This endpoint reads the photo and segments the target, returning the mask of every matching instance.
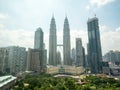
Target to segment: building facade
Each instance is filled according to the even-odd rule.
[[[47,64],[47,50],[45,48],[43,51],[43,61],[41,66],[43,67],[41,68],[46,68]]]
[[[40,72],[40,57],[41,53],[39,49],[30,49],[29,47],[27,54],[27,71],[31,71]]]
[[[57,40],[56,29],[56,25],[54,17],[52,17],[50,27],[49,40],[49,64],[55,66],[57,65],[57,60],[56,62],[57,54]]]
[[[69,23],[67,17],[66,17],[64,21],[63,35],[63,59],[64,65],[72,65],[72,62],[70,54],[71,55],[70,53],[71,49],[70,36],[70,32]]]
[[[61,54],[58,50],[57,55],[57,65],[61,65],[62,64],[61,59]]]
[[[10,71],[8,59],[8,55],[9,53],[7,49],[5,48],[0,48],[0,72],[5,73],[9,73]]]
[[[45,67],[46,67],[47,59],[47,51],[46,50],[34,49],[29,48],[27,54],[27,71],[33,71],[38,73],[42,72]]]
[[[83,66],[84,65],[83,58],[83,53],[82,42],[81,38],[76,38],[76,64],[74,65],[79,66]]]
[[[24,72],[26,67],[25,62],[26,64],[26,48],[17,46],[9,46],[11,47],[7,47],[8,53],[9,51],[8,58],[8,59],[10,67],[10,73],[16,74]]]
[[[115,64],[116,62],[119,63],[120,63],[120,51],[116,50],[118,51],[114,51],[112,50],[108,52],[103,56],[103,60],[106,61],[110,62]]]
[[[76,52],[75,48],[72,48],[71,53],[72,65],[75,65],[76,59]]]
[[[89,42],[88,47],[88,54],[89,58],[88,59],[90,63],[90,66],[89,64],[91,71],[91,73],[101,73],[102,68],[101,64],[102,58],[101,46],[100,35],[99,29],[98,18],[94,17],[95,18],[88,19],[87,23],[88,33],[88,38]]]
[[[82,46],[83,58],[83,67],[86,68],[87,66],[87,62],[85,54],[85,48]]]
[[[40,27],[36,29],[38,30],[35,31],[34,44],[34,49],[38,49],[43,50],[43,47],[44,43],[43,45],[44,34],[41,28]]]

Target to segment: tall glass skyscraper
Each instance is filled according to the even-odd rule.
[[[88,60],[90,61],[88,61],[90,65],[89,64],[91,71],[91,73],[101,73],[102,67],[101,63],[102,59],[101,45],[100,36],[99,29],[98,18],[97,17],[93,17],[95,18],[88,19],[87,25],[88,29],[88,41],[89,39],[88,48]]]
[[[44,46],[43,41],[44,34],[41,28],[40,27],[38,28],[37,29],[35,32],[34,44],[34,48],[37,49],[43,50],[43,44]]]
[[[67,17],[66,17],[64,21],[63,35],[63,57],[64,65],[72,65],[72,62],[70,56],[71,45],[70,44],[70,32],[69,23]]]
[[[56,25],[54,17],[52,17],[50,27],[49,41],[49,64],[52,65],[56,66],[57,64],[56,57],[57,59],[57,42],[56,29]]]

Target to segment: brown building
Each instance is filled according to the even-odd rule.
[[[40,72],[41,68],[41,65],[42,61],[41,63],[42,59],[42,50],[36,49],[30,49],[29,47],[27,55],[27,71],[31,71]]]

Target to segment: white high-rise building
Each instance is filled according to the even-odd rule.
[[[26,65],[25,66],[26,62],[26,48],[22,47],[14,46],[9,46],[11,47],[7,47],[9,53],[8,57],[10,68],[10,73],[15,73],[13,74],[21,73],[25,71]]]

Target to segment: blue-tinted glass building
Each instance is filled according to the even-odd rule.
[[[96,73],[94,74],[98,73],[101,73],[102,71],[101,72],[102,68],[101,62],[102,60],[102,56],[101,45],[100,36],[99,29],[98,18],[97,17],[93,17],[95,18],[88,19],[87,23],[88,33],[88,41],[89,39],[88,48],[88,60],[91,72],[92,73]]]

